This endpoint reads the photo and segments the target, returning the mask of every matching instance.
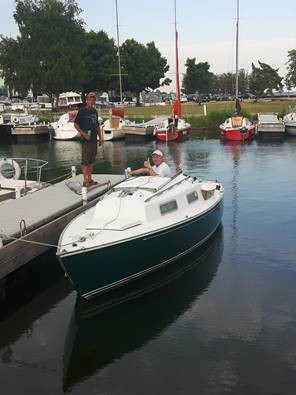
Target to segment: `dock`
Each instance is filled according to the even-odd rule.
[[[80,190],[75,187],[82,184],[82,175],[75,176],[69,179],[48,186],[40,190],[17,199],[10,199],[0,204],[0,289],[3,297],[5,286],[5,279],[15,271],[24,266],[33,259],[51,248],[56,246],[60,235],[64,228],[71,220],[85,209],[95,205],[100,196],[110,189],[113,186],[124,179],[124,175],[94,174],[93,179],[98,182],[98,185],[90,188],[87,193],[87,202],[83,201],[80,186]]]
[[[127,125],[129,126],[122,126],[121,131],[125,133],[126,140],[127,139],[139,139],[144,140],[142,139],[148,140],[153,139],[153,134],[154,128],[150,126],[150,127],[131,125]]]
[[[284,122],[280,119],[278,119],[277,114],[271,114],[267,113],[263,114],[264,113],[259,113],[258,116],[258,121],[256,126],[257,136],[259,138],[282,138],[285,134],[285,127]]]
[[[130,140],[138,139],[142,139],[149,140],[154,138],[154,132],[155,128],[159,126],[167,117],[165,116],[160,116],[146,122],[140,123],[133,125],[127,125],[122,127],[121,131],[125,133],[126,138]]]
[[[32,124],[30,125],[19,125],[12,127],[11,131],[11,135],[15,141],[16,139],[18,143],[19,142],[23,142],[30,141],[30,142],[38,140],[46,140],[50,139],[50,136],[51,130],[48,125],[44,124]]]

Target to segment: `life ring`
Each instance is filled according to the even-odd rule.
[[[15,160],[5,158],[0,160],[0,179],[14,179],[16,180],[20,178],[21,173],[21,169],[19,165]]]
[[[14,124],[19,122],[19,117],[15,116],[13,116],[12,119],[12,123],[14,123]]]

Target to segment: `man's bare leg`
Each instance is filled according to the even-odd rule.
[[[83,180],[83,184],[86,185],[89,183],[88,178],[88,165],[82,165],[81,168],[82,166]]]
[[[94,164],[90,164],[89,166],[88,164],[88,178],[89,176],[88,182],[91,183],[92,181],[93,165]]]

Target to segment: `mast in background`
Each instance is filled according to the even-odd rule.
[[[236,28],[236,80],[235,91],[235,95],[236,101],[238,98],[238,76],[239,72],[238,68],[239,56],[238,50],[239,34],[239,0],[237,0],[237,11]]]
[[[181,96],[180,89],[179,70],[179,66],[178,47],[178,34],[177,30],[176,7],[176,0],[174,0],[174,4],[175,26],[175,46],[176,66],[176,91],[177,99],[174,103],[174,114],[179,116],[177,117],[181,117]]]
[[[116,18],[117,36],[117,40],[118,58],[118,67],[119,83],[120,99],[120,103],[122,106],[123,101],[122,86],[122,82],[121,67],[120,48],[119,34],[118,15],[118,9],[117,0],[115,0],[116,12]]]

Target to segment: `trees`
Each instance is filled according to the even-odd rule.
[[[288,72],[285,79],[285,82],[289,90],[292,87],[296,87],[296,50],[294,49],[289,51],[288,52],[288,63],[287,61],[288,68]]]
[[[115,45],[114,40],[108,37],[108,35],[103,31],[95,32],[91,31],[85,33],[85,44],[83,56],[85,65],[85,78],[82,84],[84,92],[94,90],[108,91],[117,88],[118,84],[117,52]]]
[[[210,67],[209,62],[201,62],[196,65],[196,58],[187,58],[185,66],[186,66],[186,71],[183,78],[183,88],[184,92],[188,94],[192,94],[197,92],[202,93],[209,93],[213,76],[213,74],[209,71]]]
[[[155,46],[154,42],[148,43],[146,46],[137,42],[133,39],[128,39],[121,45],[121,54],[123,77],[123,82],[124,90],[128,90],[137,95],[137,102],[139,105],[139,96],[141,91],[148,88],[154,89],[162,85],[167,85],[172,81],[166,78],[161,85],[160,80],[165,77],[165,73],[170,69],[166,59],[162,57],[159,51]]]
[[[31,88],[35,94],[39,92],[45,93],[52,97],[64,91],[81,89],[83,77],[83,54],[84,35],[83,22],[78,17],[80,10],[74,0],[15,0],[16,6],[14,18],[19,27],[20,35],[16,40],[2,37],[0,48],[0,63],[5,83],[18,90],[23,91]]]
[[[284,78],[279,76],[278,71],[280,69],[274,69],[269,65],[258,61],[260,67],[256,67],[252,62],[252,72],[250,76],[250,91],[258,97],[261,97],[265,93],[272,95],[272,89],[282,89],[283,86],[281,81]]]

